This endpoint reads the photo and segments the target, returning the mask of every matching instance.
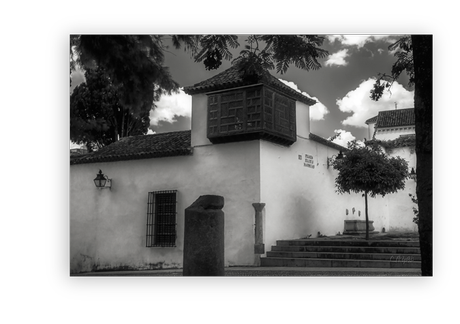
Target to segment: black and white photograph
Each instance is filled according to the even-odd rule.
[[[70,36],[70,188],[69,203],[70,275],[79,276],[432,276],[432,35],[362,35],[232,34],[170,35],[84,34]]]

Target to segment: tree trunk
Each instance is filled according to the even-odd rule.
[[[121,108],[121,114],[122,118],[121,123],[121,136],[120,136],[121,138],[125,137],[125,112],[123,108],[123,105]]]
[[[365,199],[365,210],[366,228],[366,240],[369,240],[369,226],[368,209],[368,193],[366,192],[364,193]]]
[[[420,243],[422,276],[433,276],[432,261],[432,174],[433,169],[432,152],[432,49],[432,35],[412,35],[413,55],[414,59],[415,87],[415,111],[416,145],[417,168],[416,172],[417,180],[416,192],[418,200],[419,220],[418,227]]]
[[[117,121],[116,117],[113,117],[113,125],[114,123],[112,138],[113,142],[115,142],[119,140],[118,135],[118,128]]]

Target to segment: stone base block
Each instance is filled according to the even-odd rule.
[[[345,220],[344,223],[344,229],[343,234],[365,234],[366,232],[366,221],[364,220]],[[375,229],[373,225],[373,221],[369,221],[369,233],[378,233]]]

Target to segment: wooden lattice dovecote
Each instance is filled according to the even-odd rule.
[[[240,71],[234,66],[209,79],[183,89],[188,95],[206,94],[208,99],[207,106],[208,111],[207,118],[207,137],[213,143],[221,143],[246,140],[261,139],[288,146],[296,142],[296,100],[309,106],[314,105],[316,101],[289,87],[273,76],[268,71],[257,80],[251,80],[243,79]]]
[[[295,100],[288,97],[264,85],[259,85],[248,87],[208,94],[208,110],[207,133],[208,139],[213,143],[220,143],[236,141],[259,139],[263,139],[284,145],[292,145],[296,140],[296,123]]]

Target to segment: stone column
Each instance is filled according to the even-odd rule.
[[[264,248],[263,231],[263,218],[262,211],[265,205],[265,203],[253,203],[252,206],[254,207],[255,211],[255,243],[254,247],[255,259],[255,265],[258,266],[260,265],[260,254],[264,254],[265,252]]]
[[[224,199],[222,196],[210,195],[205,195],[198,198],[192,205],[185,209],[184,251],[183,258],[183,276],[225,276],[224,267],[225,262],[224,257],[224,213],[222,209],[224,205]]]

